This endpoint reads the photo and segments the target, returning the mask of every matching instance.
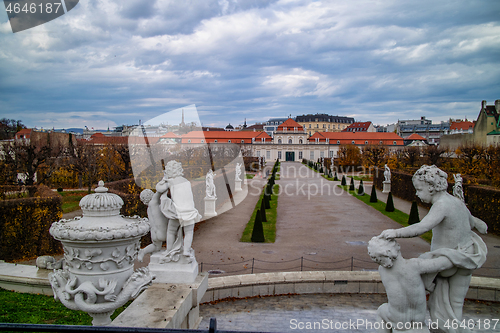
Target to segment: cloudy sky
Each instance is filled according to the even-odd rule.
[[[482,99],[491,104],[500,97],[500,0],[348,0],[326,1],[280,0],[80,0],[79,4],[65,15],[46,24],[13,34],[5,10],[0,8],[0,117],[20,119],[29,127],[64,128],[85,126],[103,128],[146,121],[171,110],[194,104],[204,125],[223,126],[264,121],[272,117],[284,117],[312,113],[351,116],[357,120],[383,124],[425,116],[437,122],[451,118],[476,119]]]

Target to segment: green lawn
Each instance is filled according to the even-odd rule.
[[[63,213],[68,213],[80,209],[79,205],[79,201],[86,195],[88,194],[88,191],[84,190],[80,191],[68,191],[60,192],[58,193],[62,195],[62,207]]]
[[[394,212],[389,212],[385,211],[386,203],[379,200],[375,203],[370,203],[370,194],[366,193],[364,196],[357,195],[357,187],[355,191],[349,191],[349,185],[344,186],[338,185],[341,189],[342,188],[350,194],[362,201],[366,204],[371,206],[383,214],[387,216],[400,224],[405,227],[408,226],[408,221],[409,215],[396,209]],[[432,231],[430,231],[420,236],[420,237],[430,243],[432,238]]]
[[[262,222],[263,226],[265,241],[267,243],[274,243],[276,236],[276,231],[277,209],[278,201],[279,185],[275,183],[270,203],[271,208],[266,210],[266,216],[267,222]],[[251,237],[253,229],[255,219],[258,209],[260,209],[260,205],[265,191],[262,191],[261,195],[252,215],[249,222],[247,224],[240,240],[242,242],[251,242]]]
[[[49,296],[37,294],[18,293],[0,288],[0,322],[7,323],[44,324],[73,325],[91,325],[92,319],[86,312],[67,309],[61,302],[55,300],[53,296]],[[116,310],[111,318],[113,319],[125,309],[131,302]]]
[[[255,175],[253,174],[246,173],[245,175],[246,179],[251,179],[255,177]]]

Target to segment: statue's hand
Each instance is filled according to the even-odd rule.
[[[486,234],[487,233],[487,229],[488,227],[486,223],[480,219],[476,218],[475,219],[475,223],[474,227],[482,234]]]
[[[388,230],[384,230],[380,235],[382,237],[388,239],[392,239],[397,238],[397,231],[394,229],[386,229]]]

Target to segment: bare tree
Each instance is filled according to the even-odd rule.
[[[87,179],[88,191],[90,194],[92,186],[97,180],[98,173],[98,169],[99,147],[96,146],[83,140],[77,142],[76,146],[74,148],[73,154],[71,160],[71,169],[77,173],[79,178],[79,188],[83,187],[83,180],[84,176]]]

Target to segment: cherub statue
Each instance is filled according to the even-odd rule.
[[[206,176],[206,197],[211,198],[216,198],[216,196],[214,180],[215,173],[211,170],[210,169]]]
[[[425,253],[419,257],[425,259],[447,257],[453,264],[452,268],[441,271],[437,274],[428,274],[424,280],[426,287],[431,293],[429,300],[429,308],[432,320],[437,321],[439,328],[446,332],[450,332],[448,328],[444,327],[446,321],[461,321],[463,303],[470,283],[472,271],[480,267],[486,261],[487,248],[482,239],[471,230],[475,228],[482,233],[486,233],[487,229],[486,223],[471,215],[464,202],[447,193],[447,174],[435,166],[424,165],[413,175],[413,184],[416,190],[416,195],[424,202],[433,204],[430,211],[420,222],[404,228],[396,229],[389,229],[382,232],[381,236],[388,239],[415,237],[432,230],[431,252]]]
[[[241,163],[236,163],[235,176],[235,181],[241,181],[240,174],[241,176]]]
[[[373,261],[380,265],[378,270],[387,293],[388,302],[381,305],[377,311],[377,321],[381,323],[381,327],[380,332],[406,331],[411,332],[430,332],[424,321],[426,316],[426,293],[421,274],[434,273],[453,267],[452,261],[445,257],[439,257],[435,259],[421,259],[417,258],[405,259],[401,256],[399,244],[393,239],[389,240],[378,236],[372,238],[368,244],[368,252]],[[411,331],[407,329],[411,327]]]
[[[175,219],[177,218],[175,210],[172,205],[170,199],[167,195],[167,188],[161,182],[157,184],[157,191],[155,194],[151,189],[146,189],[141,192],[140,198],[143,203],[148,206],[147,213],[151,228],[151,238],[153,243],[140,250],[138,254],[138,260],[142,263],[145,254],[157,252],[161,251],[163,242],[166,242],[167,228],[170,219]],[[160,208],[161,198],[164,195],[163,201],[170,201],[170,205],[171,209],[167,212],[164,213]]]
[[[191,263],[194,259],[194,252],[191,247],[192,245],[194,230],[194,224],[200,221],[202,216],[198,212],[195,206],[190,182],[183,176],[182,163],[175,161],[169,161],[166,165],[163,178],[157,185],[157,191],[162,193],[160,200],[160,207],[163,214],[167,217],[175,211],[176,216],[175,220],[171,218],[168,224],[166,242],[167,240],[167,247],[165,261],[177,261],[181,252]],[[167,194],[167,189],[170,189],[171,201]]]
[[[391,180],[391,173],[390,169],[387,164],[385,164],[384,169],[385,169],[384,172],[384,182],[390,182]]]

